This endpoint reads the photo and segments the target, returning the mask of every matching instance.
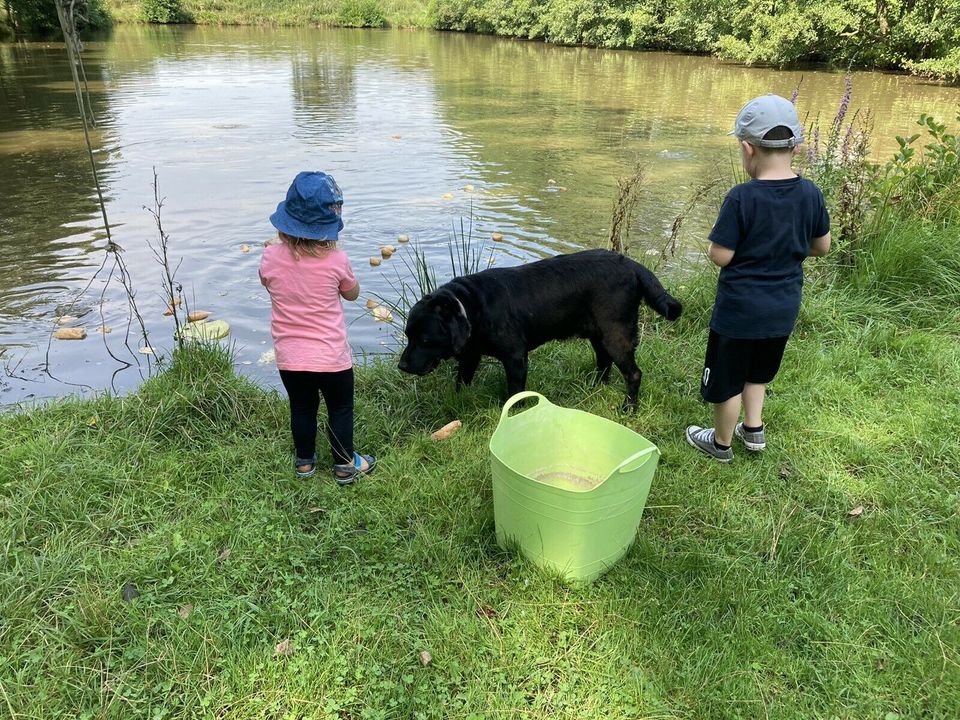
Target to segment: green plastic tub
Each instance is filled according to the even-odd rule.
[[[659,457],[659,449],[648,440],[624,426],[586,412],[555,406],[540,394],[527,391],[509,398],[490,442],[495,523],[498,543],[505,548],[517,549],[536,565],[553,569],[570,581],[589,582],[605,572],[627,552],[635,537]],[[513,405],[527,398],[537,398],[537,404],[510,415]]]

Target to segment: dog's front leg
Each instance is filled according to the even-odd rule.
[[[473,379],[479,364],[481,358],[479,354],[463,354],[458,359],[458,368],[456,380],[456,388],[459,389],[463,385],[470,385]]]
[[[526,386],[527,373],[528,369],[528,362],[527,353],[522,354],[501,359],[506,372],[508,395],[511,396],[524,390]]]

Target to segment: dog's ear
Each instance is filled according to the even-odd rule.
[[[450,325],[451,343],[454,354],[457,355],[463,350],[470,336],[471,330],[471,325],[465,313],[462,308],[458,308],[458,313],[454,316]]]
[[[462,351],[468,341],[472,328],[462,303],[453,295],[440,294],[436,296],[433,303],[434,311],[438,313],[449,331],[452,352],[456,355]]]

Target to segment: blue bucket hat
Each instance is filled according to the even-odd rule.
[[[337,240],[339,232],[344,226],[341,216],[343,197],[340,189],[333,177],[323,172],[313,172],[303,171],[297,175],[287,191],[286,199],[278,204],[276,211],[270,217],[270,221],[276,229],[290,236],[316,240]]]

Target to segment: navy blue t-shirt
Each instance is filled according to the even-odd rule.
[[[830,223],[822,193],[814,183],[804,178],[797,177],[783,180],[753,180],[736,186],[727,194],[709,238],[711,242],[734,251],[733,260],[720,271],[716,300],[710,326],[718,334],[733,338],[754,339],[790,336],[800,309],[803,279],[802,264],[809,253],[811,240],[829,233]]]

